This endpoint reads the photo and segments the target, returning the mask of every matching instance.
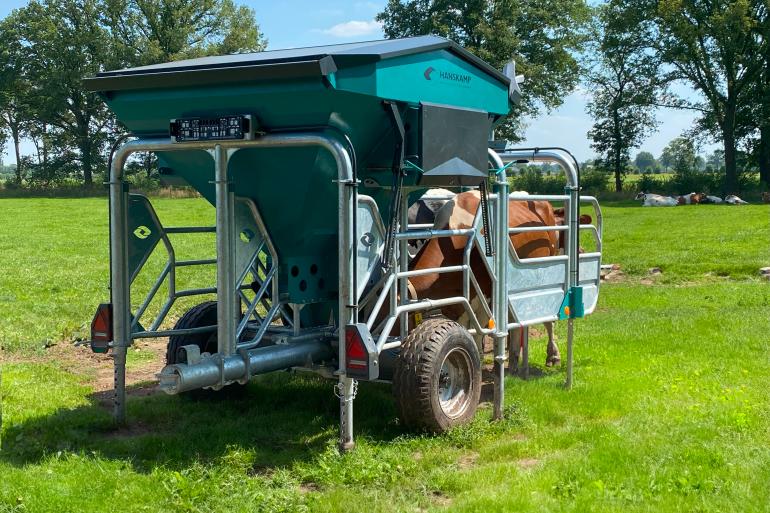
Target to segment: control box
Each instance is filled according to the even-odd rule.
[[[210,141],[223,140],[250,140],[254,138],[255,128],[252,115],[229,115],[220,117],[208,118],[199,117],[174,119],[170,120],[169,131],[172,142]]]

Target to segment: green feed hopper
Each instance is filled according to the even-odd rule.
[[[389,211],[395,170],[407,169],[403,185],[447,186],[476,185],[487,173],[487,139],[494,125],[506,116],[518,90],[511,79],[451,41],[435,36],[420,37],[202,58],[107,72],[86,81],[88,88],[99,92],[126,128],[139,137],[171,137],[174,141],[244,138],[291,131],[326,131],[352,147],[360,193],[374,198],[384,219]],[[332,157],[321,148],[252,148],[239,151],[229,162],[229,174],[234,194],[254,200],[279,256],[282,299],[289,303],[308,303],[303,312],[303,324],[325,323],[336,306],[338,229],[337,170]],[[189,184],[211,203],[215,204],[214,167],[211,158],[203,158],[200,150],[159,152],[161,176],[172,182]]]
[[[171,395],[202,389],[219,390],[269,372],[298,368],[338,380],[333,390],[340,402],[340,450],[353,448],[353,402],[358,381],[390,381],[404,426],[439,432],[472,420],[480,399],[484,336],[495,337],[494,419],[502,418],[507,339],[511,333],[523,343],[525,368],[527,326],[567,319],[567,385],[572,383],[573,319],[589,314],[597,304],[601,260],[601,214],[596,198],[579,196],[577,164],[565,149],[541,148],[495,151],[489,148],[492,131],[520,98],[513,62],[502,73],[445,38],[421,37],[205,58],[101,73],[85,81],[91,90],[98,91],[135,139],[115,147],[110,168],[110,301],[99,305],[91,327],[91,348],[98,352],[114,352],[114,415],[117,422],[125,421],[127,350],[136,339],[167,338],[166,365],[159,374],[159,388]],[[162,179],[194,188],[216,209],[215,226],[163,226],[146,196],[130,193],[123,174],[128,159],[137,152],[156,152]],[[408,206],[428,188],[478,188],[478,210],[455,225],[445,222],[455,203],[450,198],[433,223],[408,221]],[[554,162],[564,170],[567,181],[564,195],[508,194],[507,170],[512,162]],[[565,254],[535,255],[515,247],[510,234],[559,231]],[[168,234],[215,233],[215,256],[207,246],[201,258],[178,260]],[[131,294],[132,283],[153,251],[166,249],[167,262],[145,296]],[[175,279],[177,267],[216,266],[216,283],[183,290]],[[537,201],[564,204],[564,226],[552,226],[514,206]],[[579,202],[593,204],[597,225],[580,225]],[[580,229],[594,234],[596,250],[580,254]],[[411,261],[406,245],[413,240],[429,240]],[[178,317],[177,311],[197,296],[200,301]],[[491,171],[495,175],[493,195],[486,193]],[[467,200],[476,193],[455,200],[469,213]],[[552,238],[539,236],[553,250]],[[433,191],[433,200],[448,191]]]

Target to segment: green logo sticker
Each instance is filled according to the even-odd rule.
[[[133,233],[136,237],[143,240],[150,236],[152,232],[149,228],[143,225],[141,225],[135,229]]]
[[[240,234],[240,238],[242,242],[247,243],[248,243],[253,239],[255,234],[251,230],[247,229],[244,229]]]

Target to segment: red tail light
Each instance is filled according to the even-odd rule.
[[[94,353],[105,353],[110,349],[110,344],[113,340],[112,303],[104,303],[99,305],[91,323],[91,348]]]
[[[378,353],[374,342],[365,324],[352,324],[347,326],[345,332],[346,354],[346,375],[350,377],[362,380],[376,380],[379,374],[378,359]]]

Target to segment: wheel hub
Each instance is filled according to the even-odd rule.
[[[438,397],[440,406],[445,415],[451,418],[460,417],[470,405],[472,384],[471,375],[471,359],[467,352],[460,348],[456,348],[447,353],[442,364],[438,379]]]

